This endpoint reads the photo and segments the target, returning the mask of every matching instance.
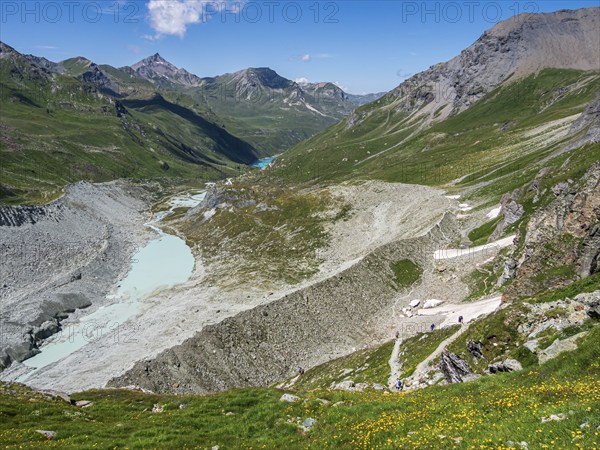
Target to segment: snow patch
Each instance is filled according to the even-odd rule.
[[[442,304],[443,302],[443,300],[431,299],[427,300],[426,300],[423,306],[423,309],[429,309],[434,308]]]
[[[485,215],[490,219],[493,219],[498,217],[500,213],[501,209],[501,206],[497,206],[499,207],[494,208]]]
[[[512,245],[516,235],[512,235],[491,243],[475,247],[470,247],[458,249],[448,249],[436,250],[434,253],[434,260],[450,259],[472,254],[488,250],[498,250],[506,247]]]

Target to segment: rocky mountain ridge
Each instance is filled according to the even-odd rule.
[[[196,87],[201,86],[204,82],[202,79],[182,68],[178,68],[166,60],[158,53],[146,58],[131,66],[132,69],[136,76],[147,80],[160,86],[174,84],[186,87]]]
[[[541,14],[522,14],[499,23],[480,37],[477,41],[448,62],[440,63],[408,79],[384,97],[391,108],[409,114],[419,111],[418,115],[429,116],[441,120],[466,109],[502,83],[515,81],[546,68],[592,70],[600,70],[600,48],[597,44],[597,32],[600,26],[600,7]]]

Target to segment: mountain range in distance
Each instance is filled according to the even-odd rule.
[[[357,107],[383,96],[385,92],[361,95],[348,94],[332,82],[310,83],[299,83],[282,77],[270,68],[250,68],[213,77],[200,77],[174,65],[157,53],[129,66],[118,68],[107,65],[98,65],[84,57],[75,57],[56,63],[30,55],[26,57],[51,71],[72,76],[83,82],[94,85],[109,95],[126,98],[132,96],[148,94],[154,91],[171,91],[186,95],[193,99],[209,118],[220,124],[268,155],[279,153],[348,115]]]
[[[349,115],[365,97],[350,96],[333,83],[300,84],[284,78],[269,68],[252,68],[215,77],[202,78],[176,67],[157,54],[144,59],[130,67],[115,68],[109,65],[100,65],[80,56],[56,63],[42,57],[22,54],[5,43],[0,43],[0,86],[3,103],[0,134],[0,153],[3,159],[1,196],[4,203],[46,201],[58,195],[64,185],[82,179],[101,181],[123,176],[141,179],[171,177],[213,179],[238,174],[242,165],[250,165],[258,159],[280,153]]]

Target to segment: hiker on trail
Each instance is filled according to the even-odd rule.
[[[398,390],[402,390],[403,386],[403,385],[402,381],[398,378],[395,383],[395,388]]]
[[[463,317],[461,314],[458,318],[458,320],[459,324],[463,324]]]
[[[435,323],[432,323],[430,327],[431,331],[434,331],[435,327]]]
[[[304,369],[302,367],[298,367],[298,371],[299,375],[304,375]]]
[[[400,336],[399,331],[396,331],[395,337],[397,338],[395,339],[399,339]]]

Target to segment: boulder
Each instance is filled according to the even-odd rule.
[[[488,373],[493,374],[503,372],[507,372],[518,371],[522,370],[522,366],[520,362],[514,359],[509,358],[504,361],[494,363],[488,366]]]
[[[4,352],[0,352],[0,371],[1,371],[7,368],[11,365],[12,360],[10,356]]]
[[[539,339],[533,339],[535,340],[531,340],[524,343],[523,346],[529,350],[533,353],[536,353],[537,351],[538,346],[539,342]]]
[[[40,390],[39,393],[44,396],[51,399],[57,399],[62,400],[67,403],[69,404],[73,404],[73,403],[69,395],[63,392],[52,390]]]
[[[560,182],[552,188],[552,192],[553,192],[555,196],[559,196],[561,194],[565,192],[569,189],[569,184],[566,182]]]
[[[365,383],[356,383],[354,387],[354,390],[359,392],[363,392],[365,390],[369,388],[369,384]]]
[[[511,360],[510,358],[505,360],[503,364],[504,364],[505,371],[509,372],[522,370],[523,368],[521,364],[518,360],[512,359]]]
[[[158,404],[154,404],[152,409],[152,413],[160,413],[164,412],[164,406],[161,405],[157,403]]]
[[[484,357],[482,350],[481,344],[480,342],[476,342],[472,339],[467,342],[466,347],[467,349],[474,359],[483,359]]]
[[[583,293],[576,296],[575,300],[585,305],[586,310],[588,316],[594,319],[600,319],[600,291],[597,291],[589,293]]]
[[[553,421],[561,421],[566,419],[567,417],[567,415],[563,413],[558,413],[560,414],[553,414],[548,417],[542,417],[541,420],[542,423]]]
[[[300,399],[299,397],[294,395],[285,393],[281,396],[280,401],[288,402],[293,403],[299,401]]]
[[[48,440],[52,440],[56,437],[56,433],[55,431],[43,430],[35,430],[36,432],[41,434],[45,436],[47,439]]]
[[[311,427],[317,423],[317,420],[313,418],[308,418],[302,422],[302,426],[306,432],[307,431],[311,428]]]
[[[75,406],[83,408],[85,408],[89,407],[93,405],[93,402],[84,400],[79,401],[75,402]]]
[[[547,348],[538,352],[538,359],[540,364],[542,364],[549,360],[553,359],[563,352],[575,350],[578,348],[577,341],[581,338],[588,334],[586,332],[582,332],[575,335],[565,339],[561,340],[557,339]]]
[[[31,338],[27,338],[27,340],[15,344],[3,350],[7,354],[11,361],[22,361],[36,355],[41,351],[33,346],[33,342]]]
[[[57,333],[60,329],[59,325],[56,320],[50,320],[45,322],[39,327],[33,330],[32,335],[35,341],[46,339],[51,336]]]
[[[456,383],[463,382],[463,377],[473,372],[472,369],[466,361],[455,354],[451,353],[446,349],[444,349],[441,357],[441,361],[439,365],[439,370],[443,373],[444,377],[448,383]]]
[[[416,300],[412,300],[409,304],[409,306],[413,308],[417,307],[420,303],[420,299],[414,299]]]
[[[518,221],[524,214],[524,207],[513,200],[509,201],[502,209],[502,213],[504,216],[504,221],[505,225],[509,225],[514,223]]]
[[[333,385],[333,389],[336,390],[345,390],[347,391],[354,390],[355,386],[355,385],[354,381],[350,380],[346,380],[339,383]]]

